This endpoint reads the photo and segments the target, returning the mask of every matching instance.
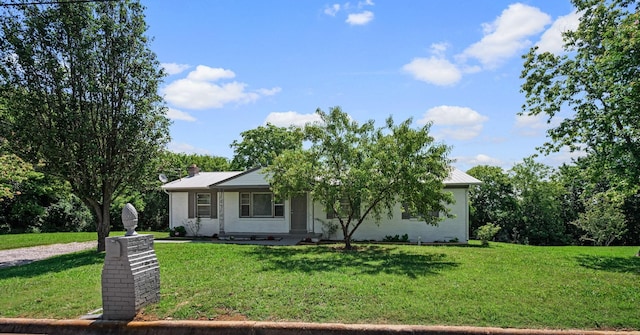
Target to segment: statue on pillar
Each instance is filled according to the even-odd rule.
[[[138,234],[135,231],[136,226],[137,228],[138,216],[137,211],[133,205],[128,203],[122,208],[122,220],[124,227],[126,230],[125,236],[134,236]]]

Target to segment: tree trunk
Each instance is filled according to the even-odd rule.
[[[97,247],[97,252],[101,252],[105,251],[106,245],[106,237],[108,237],[110,232],[110,214],[108,208],[105,213],[103,211],[102,220],[98,220],[97,225],[98,242]]]
[[[106,237],[108,237],[110,232],[110,227],[111,223],[110,216],[111,194],[104,194],[102,201],[102,206],[97,208],[102,212],[98,215],[97,226],[98,241],[97,250],[99,252],[105,251],[106,245]]]
[[[351,239],[351,235],[349,232],[348,226],[343,224],[342,226],[343,230],[344,241],[345,245],[345,250],[352,250]]]

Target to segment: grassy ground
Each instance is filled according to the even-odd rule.
[[[29,247],[41,245],[47,245],[60,243],[83,242],[97,240],[97,232],[75,232],[73,233],[41,233],[19,234],[10,234],[0,235],[0,250],[12,249],[25,247]],[[168,232],[138,232],[143,234],[152,233],[157,238],[168,237]],[[124,232],[115,231],[110,233],[110,236],[120,236],[124,235]]]
[[[198,243],[176,244],[156,243],[156,250],[161,266],[161,303],[144,308],[143,319],[218,319],[400,324],[493,326],[504,327],[609,329],[640,329],[640,258],[635,257],[638,247],[536,247],[493,243],[488,247],[360,245],[358,252],[344,252],[331,245],[316,246],[276,247]],[[0,270],[0,317],[74,318],[101,306],[100,275],[104,255],[88,251]]]

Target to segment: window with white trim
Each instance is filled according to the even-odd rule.
[[[249,218],[247,217],[256,218],[284,217],[284,204],[282,200],[275,198],[273,192],[241,192],[239,197],[240,217]]]
[[[196,193],[196,217],[207,218],[211,218],[211,213],[212,201],[211,193]]]

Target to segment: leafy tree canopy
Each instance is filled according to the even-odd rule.
[[[491,223],[507,228],[509,224],[511,213],[517,209],[517,200],[515,196],[515,191],[509,175],[500,167],[483,165],[474,167],[467,171],[468,174],[482,181],[482,185],[474,185],[470,187],[469,194],[469,200],[471,205],[470,212],[470,232],[473,236],[476,230],[482,226]],[[508,233],[505,228],[502,233]]]
[[[278,155],[287,150],[294,150],[302,148],[303,133],[301,129],[293,126],[289,128],[275,126],[269,123],[265,125],[251,130],[245,131],[241,133],[242,141],[234,140],[231,145],[234,151],[234,156],[231,163],[231,167],[236,170],[242,170],[260,166],[269,166]]]
[[[157,92],[163,73],[145,35],[147,27],[144,19],[143,8],[137,0],[124,0],[115,2],[58,2],[47,5],[32,5],[25,1],[23,6],[5,7],[0,14],[0,97],[4,99],[9,121],[8,140],[16,154],[30,163],[43,163],[43,172],[63,178],[70,183],[73,191],[92,211],[97,221],[98,250],[104,250],[104,240],[109,234],[111,223],[109,211],[112,199],[128,185],[136,185],[144,176],[154,172],[151,164],[168,141],[168,124],[162,99]]]
[[[521,90],[526,94],[526,102],[523,106],[523,113],[530,115],[546,115],[550,120],[554,118],[560,119],[559,125],[549,130],[550,142],[543,148],[545,152],[556,151],[565,146],[574,150],[583,149],[597,157],[593,162],[600,164],[603,169],[618,176],[619,181],[633,193],[640,183],[640,128],[640,45],[640,21],[639,2],[630,0],[571,0],[581,15],[579,27],[564,34],[565,54],[555,55],[548,52],[540,53],[534,47],[525,57],[525,62],[521,77],[525,80]]]
[[[373,120],[360,125],[339,108],[335,107],[326,113],[319,109],[315,112],[321,117],[322,123],[306,126],[304,135],[311,143],[310,149],[289,150],[280,155],[265,169],[268,180],[276,194],[287,197],[309,192],[314,200],[321,202],[341,225],[346,249],[351,249],[351,237],[368,216],[379,222],[383,214],[390,216],[400,200],[410,211],[431,224],[438,224],[429,213],[438,212],[448,215],[447,205],[453,202],[452,194],[443,191],[443,181],[449,174],[451,160],[447,158],[450,148],[437,142],[429,135],[430,123],[419,129],[411,128],[411,118],[397,125],[388,117],[385,127],[375,129]]]

